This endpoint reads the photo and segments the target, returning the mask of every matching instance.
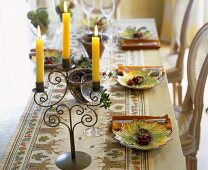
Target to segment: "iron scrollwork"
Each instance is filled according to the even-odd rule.
[[[96,124],[98,120],[98,116],[96,112],[93,108],[93,107],[101,105],[101,103],[98,96],[102,93],[101,91],[95,92],[91,92],[90,97],[90,98],[92,102],[84,102],[78,98],[77,97],[74,92],[72,87],[78,83],[78,81],[80,86],[86,82],[80,82],[79,77],[75,77],[73,83],[71,80],[71,75],[69,70],[59,71],[60,70],[56,71],[51,71],[48,75],[48,83],[53,85],[56,86],[64,82],[65,85],[64,90],[62,94],[58,100],[53,103],[49,103],[49,95],[46,91],[42,92],[35,92],[34,95],[34,100],[37,105],[46,109],[44,113],[43,120],[46,125],[50,127],[55,127],[61,124],[65,125],[68,129],[70,136],[71,149],[71,153],[72,159],[75,159],[76,155],[75,154],[74,133],[75,127],[80,124],[81,124],[87,127],[91,127],[95,125]],[[79,103],[72,106],[69,106],[63,103],[62,102],[66,95],[69,90],[72,95]],[[81,116],[79,121],[74,123],[73,121],[72,123],[72,115],[74,111],[74,109],[77,116]],[[60,116],[67,112],[69,116],[69,123],[64,122]],[[52,108],[55,108],[56,113],[53,114],[49,113]],[[86,110],[90,110],[92,114],[90,114],[85,112]],[[83,72],[83,74],[87,74],[85,73]]]

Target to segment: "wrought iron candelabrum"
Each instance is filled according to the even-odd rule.
[[[81,124],[87,127],[91,127],[95,125],[98,120],[98,116],[96,112],[92,107],[97,107],[101,105],[101,101],[99,100],[99,96],[102,92],[97,85],[97,90],[91,92],[90,96],[91,102],[87,102],[81,99],[77,95],[76,89],[86,82],[81,82],[81,76],[72,74],[75,72],[80,73],[80,75],[85,75],[92,70],[86,69],[79,69],[69,68],[69,65],[63,64],[63,68],[61,65],[58,70],[52,71],[48,74],[48,82],[53,85],[58,86],[61,82],[65,82],[66,85],[62,96],[57,101],[53,103],[49,103],[49,96],[47,92],[47,88],[41,83],[36,84],[36,88],[33,89],[34,95],[34,100],[37,105],[46,109],[44,113],[43,120],[46,125],[50,127],[55,127],[61,124],[65,125],[69,132],[70,138],[71,152],[67,152],[59,156],[56,161],[56,165],[60,168],[66,170],[75,170],[82,169],[90,165],[91,161],[91,156],[85,152],[77,151],[75,149],[74,131],[77,126]],[[69,106],[63,103],[61,103],[65,97],[68,91],[72,94],[72,96],[80,103]],[[59,116],[67,112],[69,115],[69,123],[64,122]],[[81,117],[78,122],[73,122],[72,117],[73,110],[75,110],[75,114]],[[54,107],[57,113],[51,114],[47,113]],[[91,110],[92,114],[86,113],[87,109]]]

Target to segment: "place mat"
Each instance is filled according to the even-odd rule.
[[[122,50],[139,50],[144,49],[142,50],[149,49],[147,50],[154,49],[159,49],[161,47],[160,42],[159,40],[143,39],[133,39],[129,40],[121,40],[120,42],[120,46]]]

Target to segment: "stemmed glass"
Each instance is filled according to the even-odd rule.
[[[107,26],[111,25],[110,24],[110,20],[115,11],[115,0],[101,0],[100,7],[100,9],[103,15],[106,17],[107,21]]]
[[[107,71],[112,72],[111,61],[112,53],[112,49],[117,45],[118,39],[118,31],[116,27],[107,27],[109,28],[105,28],[101,30],[101,41],[105,48],[108,49],[109,52],[108,65]]]
[[[87,74],[83,76],[82,75],[81,82],[81,92],[83,96],[87,101],[92,103],[92,105],[95,101],[95,103],[100,101],[101,93],[100,91],[96,92],[93,92],[92,85],[92,76],[91,74]],[[101,128],[99,128],[94,126],[89,128],[88,128],[84,130],[84,134],[89,137],[94,137],[101,136],[106,132]],[[102,86],[101,89],[102,91]]]
[[[88,33],[90,33],[90,18],[91,14],[94,9],[95,4],[95,0],[80,0],[80,2],[81,8],[86,15],[87,16],[88,24]]]

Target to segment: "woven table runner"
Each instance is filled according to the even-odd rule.
[[[154,169],[153,160],[148,153],[148,151],[139,151],[121,146],[118,141],[115,140],[112,133],[109,129],[113,115],[149,115],[148,102],[145,91],[131,90],[121,86],[116,82],[116,77],[103,80],[104,87],[108,89],[112,103],[110,109],[106,110],[103,108],[98,107],[94,108],[98,114],[98,121],[96,126],[105,129],[105,135],[98,137],[86,137],[82,132],[87,128],[82,125],[78,125],[75,130],[75,146],[77,151],[82,151],[90,154],[92,158],[92,162],[90,166],[85,169],[94,170],[110,170],[122,169],[131,170],[150,170]],[[52,128],[45,125],[43,119],[45,109],[38,106],[35,103],[32,96],[26,108],[15,134],[1,163],[0,169],[9,170],[25,169],[34,170],[42,170],[47,169],[51,170],[60,169],[54,164],[57,157],[65,152],[70,151],[70,141],[68,129],[62,124]],[[142,57],[142,51],[126,52],[121,51],[118,49],[114,49],[112,60],[115,67],[117,64],[132,65],[139,65],[143,64]],[[48,93],[48,104],[57,101],[63,95],[65,84],[63,82],[56,86],[46,83],[49,88]],[[62,103],[72,106],[79,103],[70,95],[66,95]],[[58,116],[65,122],[69,122],[68,112]],[[101,67],[108,64],[104,64],[107,59],[108,53],[106,50],[101,59],[102,63]],[[79,53],[78,44],[74,40],[73,52],[77,54]],[[72,115],[73,119],[73,122],[79,121],[80,117],[74,111]],[[50,115],[56,113],[53,107],[49,112]],[[90,113],[92,111],[86,109],[86,113]],[[53,74],[53,80],[57,75],[58,74]]]

